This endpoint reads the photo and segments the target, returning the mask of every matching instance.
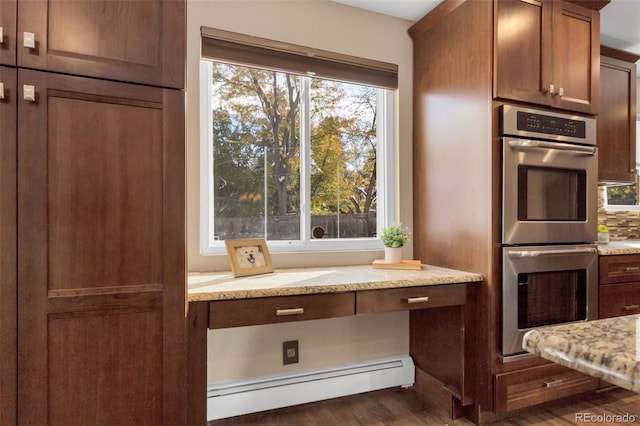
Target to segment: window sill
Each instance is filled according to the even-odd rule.
[[[605,211],[613,211],[617,212],[622,211],[629,211],[640,212],[640,205],[605,205],[604,208]]]

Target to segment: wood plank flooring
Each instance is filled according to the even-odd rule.
[[[422,404],[416,401],[411,391],[397,388],[378,391],[280,409],[209,422],[209,426],[233,426],[252,425],[277,426],[326,426],[395,425],[400,426],[423,425],[444,426],[473,425],[467,419],[450,420],[444,409],[434,404],[428,403]],[[498,426],[558,426],[596,424],[600,426],[609,425],[640,424],[640,395],[621,389],[615,389],[609,391],[587,396],[572,402],[561,401],[529,409],[511,417],[491,423]],[[635,416],[635,422],[615,422],[615,418],[599,418],[595,416]]]

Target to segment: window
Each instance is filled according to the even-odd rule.
[[[222,253],[225,239],[266,238],[271,251],[289,251],[381,248],[376,231],[393,222],[392,141],[394,91],[358,82],[345,82],[334,79],[277,69],[270,64],[266,67],[208,58],[202,58],[201,66],[201,252],[206,253]]]

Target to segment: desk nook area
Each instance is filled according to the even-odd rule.
[[[189,424],[204,424],[205,420],[215,418],[215,414],[207,412],[207,361],[207,330],[296,321],[318,320],[340,317],[410,310],[410,355],[415,365],[415,390],[419,395],[427,392],[455,411],[459,405],[471,403],[472,384],[471,364],[464,361],[474,359],[468,352],[474,350],[475,329],[474,324],[477,288],[482,279],[481,275],[426,265],[419,271],[376,270],[370,265],[312,268],[280,269],[271,274],[233,279],[230,273],[194,273],[189,275],[188,362],[188,379],[190,415]]]

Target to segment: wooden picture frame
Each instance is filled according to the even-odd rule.
[[[273,267],[265,239],[244,239],[242,240],[225,240],[225,244],[232,271],[234,277],[262,274],[273,272]]]

